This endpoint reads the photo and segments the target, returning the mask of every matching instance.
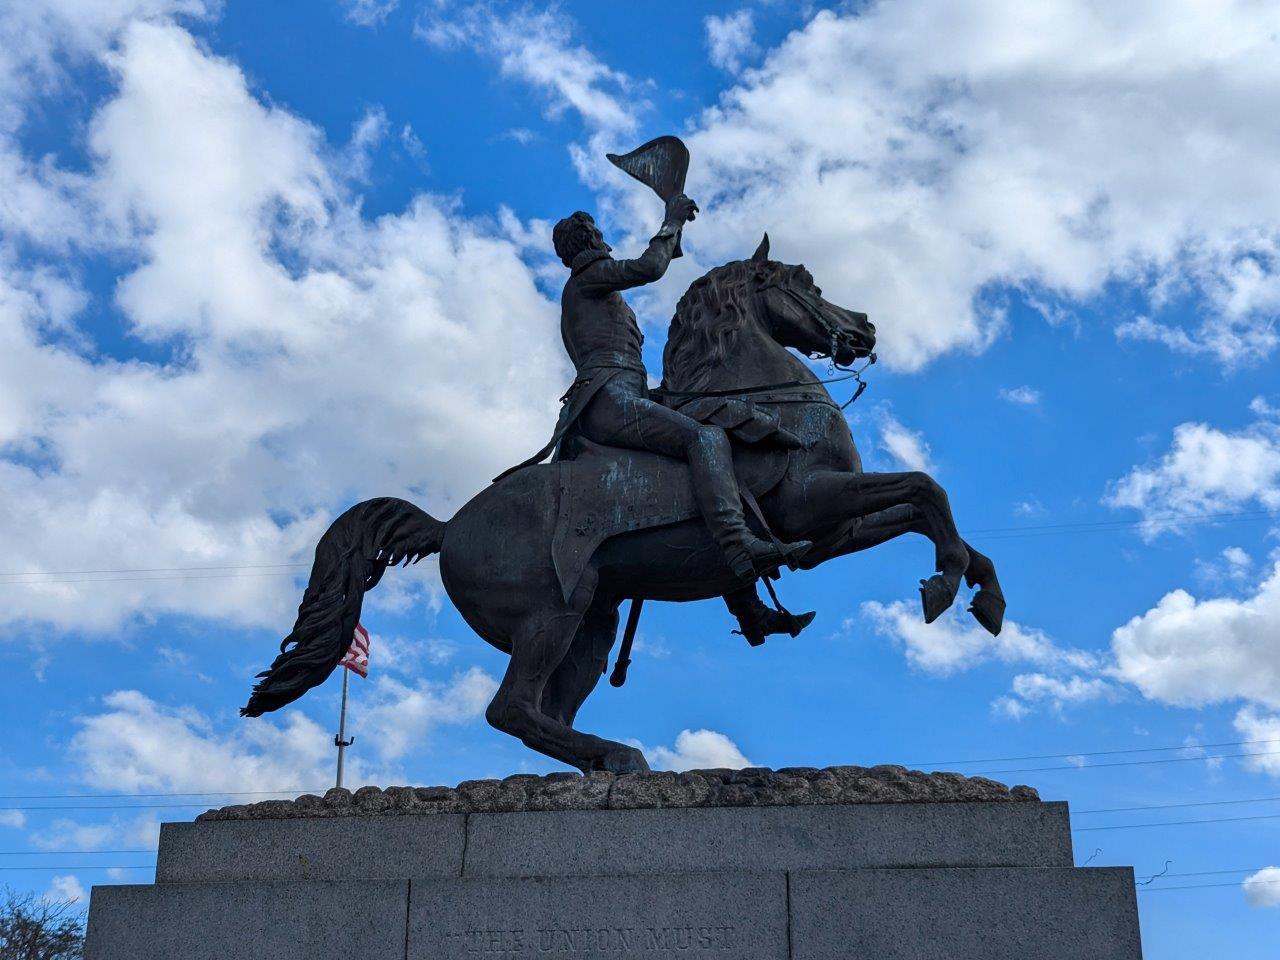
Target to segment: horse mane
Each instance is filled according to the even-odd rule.
[[[675,390],[696,390],[704,387],[712,369],[725,359],[738,333],[751,314],[751,300],[758,282],[773,279],[786,268],[783,264],[773,261],[748,259],[730,262],[713,269],[691,284],[678,303],[670,325],[663,355],[663,388]]]

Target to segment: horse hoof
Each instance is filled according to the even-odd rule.
[[[649,772],[650,768],[642,752],[634,748],[620,745],[607,752],[592,764],[592,770],[612,773],[618,775]]]
[[[932,623],[952,605],[958,589],[958,580],[953,582],[941,574],[937,574],[926,580],[921,580],[920,592],[922,600],[923,615],[926,623]]]
[[[998,636],[1002,628],[1006,604],[1005,599],[992,591],[981,589],[973,596],[969,610],[971,614],[980,625],[994,636]]]

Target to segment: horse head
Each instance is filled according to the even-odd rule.
[[[788,265],[769,260],[769,239],[766,233],[750,261],[762,267],[757,292],[763,303],[773,337],[779,344],[796,349],[812,358],[830,357],[836,364],[844,365],[871,354],[876,344],[875,328],[866,314],[848,309],[826,300],[805,265]]]
[[[827,301],[804,265],[790,265],[769,259],[769,240],[767,233],[752,257],[715,268],[693,283],[678,304],[664,352],[664,387],[677,390],[707,389],[712,381],[748,377],[744,382],[769,382],[770,375],[777,379],[775,363],[790,355],[779,347],[795,349],[812,359],[828,357],[841,366],[871,354],[876,344],[875,328],[866,315]],[[765,342],[778,357],[767,357],[753,347]],[[775,373],[760,369],[753,377],[751,367],[765,364]]]

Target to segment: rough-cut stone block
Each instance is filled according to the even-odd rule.
[[[465,873],[469,876],[656,874],[675,872],[938,866],[1071,866],[1072,852],[1068,811],[1065,803],[949,803],[941,804],[874,804],[786,807],[651,809],[509,814],[473,814],[469,817]]]
[[[501,780],[473,780],[451,787],[362,787],[354,791],[334,787],[322,797],[307,794],[293,801],[271,800],[210,810],[196,818],[201,822],[298,818],[602,809],[633,809],[881,803],[1035,802],[1039,794],[1028,786],[1008,786],[988,779],[943,772],[927,773],[889,764],[873,767],[786,768],[776,771],[766,768],[722,769],[624,774],[594,773],[585,777],[561,772],[547,775],[517,774]]]
[[[790,877],[793,960],[979,960],[1142,960],[1133,873],[1129,868],[1015,869],[938,869],[799,872]]]
[[[508,960],[576,956],[632,960],[672,957],[784,960],[789,956],[785,874],[719,873],[638,877],[553,877],[413,881],[410,900],[408,960],[456,960],[483,955]]]
[[[157,883],[172,883],[253,880],[285,880],[456,876],[461,873],[465,835],[465,818],[461,815],[406,816],[209,822],[205,823],[163,823],[157,859]]]
[[[350,957],[362,960],[403,960],[409,884],[403,881],[370,881],[356,887],[347,882],[175,884],[170,885],[94,887],[91,904],[85,960],[337,960]]]

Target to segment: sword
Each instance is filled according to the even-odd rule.
[[[653,190],[665,203],[683,192],[690,158],[689,152],[685,144],[676,136],[660,136],[624,155],[609,153],[605,157],[617,167]],[[678,235],[672,258],[683,256]]]

